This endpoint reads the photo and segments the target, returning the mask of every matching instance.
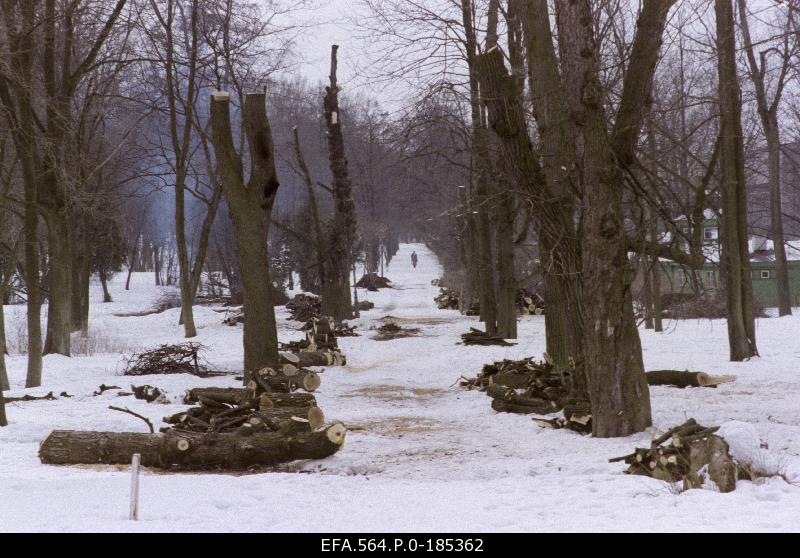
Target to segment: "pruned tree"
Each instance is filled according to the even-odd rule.
[[[337,75],[338,58],[337,57],[338,45],[332,45],[329,84],[325,89],[323,108],[327,131],[327,142],[332,181],[332,188],[335,207],[334,215],[327,234],[326,252],[325,257],[329,264],[321,277],[322,313],[340,320],[352,318],[353,312],[350,290],[350,275],[354,254],[354,245],[356,241],[356,217],[342,127],[342,117],[339,105],[339,87]]]
[[[279,186],[275,168],[275,156],[270,125],[266,110],[266,93],[253,93],[245,95],[242,110],[242,123],[249,150],[250,172],[246,179],[244,172],[243,154],[238,152],[234,143],[230,118],[230,95],[224,92],[216,92],[211,97],[210,114],[213,146],[234,232],[238,268],[241,276],[245,317],[244,332],[244,359],[245,383],[249,382],[249,374],[265,366],[278,367],[277,327],[272,299],[267,240],[271,212]]]

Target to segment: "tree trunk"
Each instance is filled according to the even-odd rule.
[[[103,292],[103,302],[108,303],[113,302],[113,300],[108,287],[108,283],[107,272],[103,271],[98,272],[100,281],[102,286]]]
[[[757,354],[748,245],[743,137],[741,123],[741,99],[736,66],[736,50],[733,15],[731,3],[725,0],[715,0],[717,33],[720,115],[720,154],[722,205],[721,228],[721,273],[724,279],[730,356],[731,361],[741,361]]]
[[[643,278],[642,295],[642,303],[645,329],[654,329],[653,305],[652,290],[652,274],[650,265],[651,259],[646,256],[637,256],[638,264],[638,274]]]
[[[770,198],[771,234],[773,242],[775,258],[775,266],[777,277],[777,292],[779,316],[791,315],[791,292],[789,280],[787,259],[784,241],[781,191],[781,150],[777,116],[775,116],[767,132],[768,166]]]
[[[41,319],[41,298],[38,241],[38,229],[39,213],[36,198],[35,187],[26,184],[25,190],[24,243],[24,257],[25,263],[24,270],[27,295],[27,335],[28,333],[26,388],[37,387],[41,386],[42,376],[42,342]]]
[[[645,3],[638,21],[613,132],[609,138],[604,106],[605,102],[598,66],[599,50],[594,34],[592,9],[588,1],[557,0],[556,9],[565,90],[573,119],[577,128],[582,170],[583,203],[582,268],[584,315],[584,354],[589,380],[593,435],[600,437],[626,436],[643,430],[652,424],[649,391],[644,373],[641,346],[632,308],[631,284],[634,274],[628,255],[622,206],[623,182],[623,166],[631,165],[651,88],[667,14],[674,0],[653,0]]]
[[[326,86],[323,106],[327,129],[327,143],[331,173],[335,210],[328,248],[328,257],[331,264],[331,273],[323,278],[324,282],[321,287],[322,314],[339,320],[353,319],[353,312],[349,278],[351,266],[354,256],[353,251],[356,238],[356,216],[341,124],[341,114],[338,101],[339,89],[337,78],[337,57],[338,45],[331,45],[330,85]]]
[[[462,17],[466,39],[466,55],[469,73],[472,143],[471,177],[472,187],[474,255],[477,284],[476,290],[480,300],[480,319],[484,322],[486,332],[491,335],[497,334],[497,303],[495,292],[494,262],[492,252],[492,230],[489,217],[493,174],[491,167],[492,163],[489,151],[488,132],[484,123],[484,117],[481,107],[481,95],[477,62],[477,40],[471,1],[462,0]],[[496,20],[493,27],[496,34]],[[496,2],[491,5],[496,8]],[[497,14],[493,12],[495,19]]]
[[[10,389],[10,385],[5,362],[5,358],[7,350],[6,341],[4,317],[4,307],[0,301],[0,392]],[[4,288],[0,286],[0,294],[3,294]]]
[[[495,219],[496,225],[496,242],[498,287],[497,300],[497,334],[504,339],[517,339],[517,319],[516,296],[517,287],[515,277],[514,254],[514,227],[515,213],[510,190],[500,194],[500,199]]]
[[[271,131],[266,111],[266,97],[263,93],[246,95],[242,114],[243,124],[250,149],[250,179],[245,183],[242,159],[233,142],[230,120],[229,97],[227,93],[218,92],[212,95],[211,111],[212,140],[220,170],[222,183],[233,225],[238,266],[242,281],[245,319],[244,328],[244,381],[247,386],[251,372],[266,367],[277,368],[279,363],[276,319],[272,300],[267,239],[270,216],[279,184],[277,180]]]
[[[141,454],[141,465],[160,468],[176,468],[186,470],[207,470],[212,469],[241,470],[253,467],[271,465],[301,459],[322,459],[335,453],[340,449],[344,441],[346,429],[341,423],[336,423],[322,431],[287,436],[280,433],[259,433],[246,436],[223,433],[193,433],[170,430],[162,434],[66,431],[53,431],[41,444],[39,455],[43,464],[129,464],[134,453]]]
[[[71,228],[68,223],[66,217],[51,210],[45,212],[48,231],[49,264],[48,275],[48,311],[46,336],[43,354],[61,354],[70,357],[70,330],[72,282],[72,255]]]

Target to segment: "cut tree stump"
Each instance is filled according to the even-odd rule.
[[[646,373],[647,380],[649,385],[668,385],[681,388],[692,387],[715,387],[720,384],[735,381],[736,376],[730,375],[713,376],[703,372],[696,372],[672,370],[659,370],[657,371],[651,371]]]
[[[41,443],[39,455],[43,464],[129,464],[134,453],[141,454],[141,465],[166,469],[175,468],[186,470],[241,470],[253,467],[272,465],[300,459],[321,459],[336,453],[344,443],[346,428],[342,423],[336,423],[320,431],[289,435],[279,432],[252,433],[248,437],[230,433],[203,433],[168,431],[162,434],[152,434],[76,431],[54,431]]]

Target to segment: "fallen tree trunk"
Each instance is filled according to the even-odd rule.
[[[203,433],[168,431],[162,434],[152,434],[76,431],[54,431],[41,443],[39,455],[43,464],[130,464],[133,454],[140,453],[143,466],[163,468],[176,468],[186,470],[202,470],[217,469],[240,470],[252,467],[271,465],[301,459],[320,459],[330,456],[340,449],[345,439],[346,429],[342,423],[335,423],[324,430],[288,436],[282,433],[257,433],[247,436],[225,433]]]
[[[296,358],[290,360],[285,354],[281,354],[281,364],[290,364],[296,367],[323,366],[342,366],[346,364],[346,359],[342,353],[338,351],[308,351],[302,350],[296,354],[291,355]]]
[[[659,370],[657,371],[651,371],[646,373],[647,381],[649,385],[669,385],[681,388],[692,387],[715,387],[720,384],[734,381],[737,377],[731,375],[713,376],[703,372],[696,372],[672,370]]]
[[[187,391],[183,400],[185,404],[194,404],[200,402],[200,398],[230,405],[238,405],[247,400],[252,398],[253,392],[245,388],[223,388],[209,387],[207,388],[194,388]],[[307,407],[316,406],[316,399],[311,393],[271,393],[267,395],[274,407]]]

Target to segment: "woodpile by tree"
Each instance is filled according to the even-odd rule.
[[[285,305],[290,314],[290,319],[296,321],[307,322],[313,318],[317,318],[321,317],[321,302],[319,297],[303,294],[297,294],[289,301]]]
[[[715,434],[720,427],[706,427],[699,424],[692,418],[684,423],[671,429],[653,440],[649,448],[636,448],[634,452],[628,455],[610,459],[610,463],[623,462],[630,466],[625,473],[648,476],[671,483],[682,481],[685,489],[701,487],[705,482],[705,476],[715,483],[721,492],[730,492],[735,489],[739,468],[730,455],[727,442]]]
[[[276,368],[266,368],[250,373],[246,388],[197,388],[187,391],[184,402],[195,406],[163,419],[170,426],[161,428],[159,434],[138,434],[99,432],[55,431],[41,444],[40,457],[43,463],[62,464],[90,463],[127,464],[134,453],[141,453],[143,466],[192,470],[225,469],[235,470],[268,465],[299,459],[320,459],[333,454],[342,447],[346,430],[340,422],[323,429],[325,416],[310,393],[319,388],[321,381],[319,374],[303,367],[304,359],[325,355],[325,364],[333,364],[327,357],[334,354],[336,346],[331,319],[313,320],[307,342],[320,350],[295,354],[288,352],[281,353],[281,364]],[[141,386],[141,396],[152,396],[157,391],[148,386]],[[113,408],[144,419],[152,431],[152,425],[147,419],[127,409]]]
[[[522,288],[517,291],[515,300],[518,313],[521,315],[542,315],[544,312],[544,300],[542,296],[527,289]]]
[[[492,408],[499,412],[544,415],[555,413],[563,410],[564,418],[535,419],[539,425],[551,428],[567,428],[583,433],[591,432],[591,413],[588,404],[571,396],[568,387],[569,375],[564,371],[558,369],[545,360],[540,362],[529,357],[521,360],[504,360],[485,365],[476,378],[461,380],[460,385],[468,389],[477,389],[483,391],[492,398]]]
[[[441,286],[439,295],[433,299],[435,300],[438,309],[445,309],[458,310],[460,307],[458,293],[451,289]]]

